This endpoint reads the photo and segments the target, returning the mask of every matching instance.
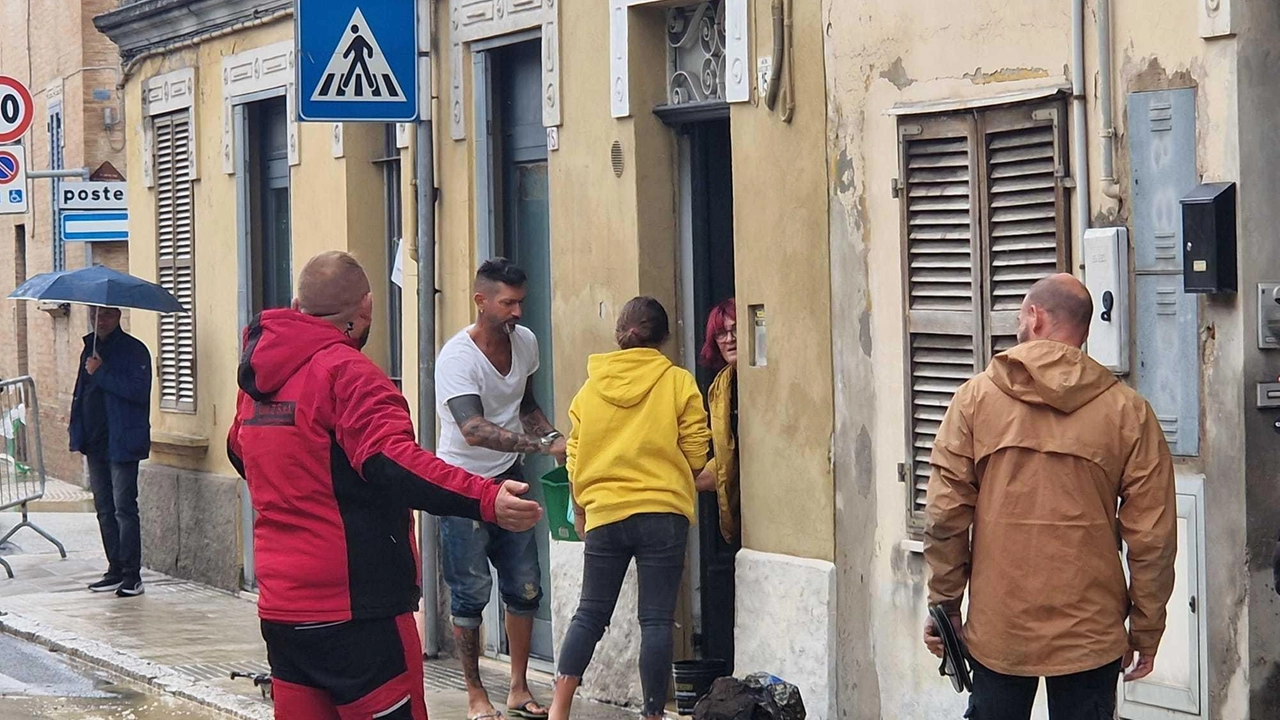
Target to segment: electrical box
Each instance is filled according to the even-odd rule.
[[[1280,349],[1280,282],[1263,282],[1258,284],[1257,313],[1258,349]]]
[[[1181,199],[1182,211],[1184,248],[1184,289],[1190,293],[1233,293],[1237,291],[1236,193],[1234,182],[1202,183]]]
[[[1132,379],[1134,388],[1147,399],[1157,416],[1173,455],[1190,458],[1199,455],[1202,373],[1200,343],[1199,296],[1185,292],[1183,257],[1185,242],[1180,199],[1191,193],[1201,181],[1197,168],[1196,89],[1179,89],[1131,93],[1126,103],[1130,170],[1132,257]]]
[[[1085,284],[1092,298],[1094,310],[1087,342],[1087,354],[1116,374],[1126,374],[1129,370],[1129,268],[1128,251],[1129,241],[1127,228],[1121,227],[1088,229],[1084,235],[1083,244]]]

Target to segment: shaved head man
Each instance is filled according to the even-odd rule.
[[[362,349],[367,343],[372,323],[373,296],[367,274],[354,256],[342,251],[329,251],[316,256],[305,265],[298,279],[298,293],[292,305],[293,309],[306,315],[322,318],[339,327],[347,337],[357,340],[357,346]]]
[[[427,720],[420,641],[413,615],[421,597],[411,509],[487,522],[514,532],[529,531],[542,515],[538,503],[518,497],[529,489],[522,482],[496,482],[447,463],[418,447],[406,401],[383,371],[361,353],[372,323],[373,300],[367,275],[352,255],[334,251],[316,256],[303,267],[292,308],[266,310],[247,327],[238,375],[240,389],[236,414],[228,439],[228,457],[248,485],[254,509],[255,574],[259,584],[259,614],[272,672],[275,716],[280,719],[313,718]]]
[[[1040,677],[1046,678],[1051,720],[1110,720],[1115,714],[1117,676],[1133,681],[1150,675],[1165,626],[1165,608],[1173,588],[1177,533],[1172,460],[1160,425],[1147,402],[1083,351],[1094,307],[1085,286],[1069,274],[1058,274],[1035,282],[1019,308],[1018,345],[992,359],[986,371],[963,384],[952,398],[933,445],[926,515],[925,548],[931,604],[944,610],[965,641],[973,668],[971,711],[984,720],[1029,720]],[[942,643],[930,620],[925,629],[926,646],[941,657]],[[1117,536],[1127,544],[1126,558],[1118,554]],[[968,618],[962,618],[961,605],[968,595]]]
[[[1093,311],[1092,299],[1084,285],[1072,275],[1063,273],[1045,278],[1034,284],[1022,302],[1019,314],[1018,341],[1024,343],[1036,340],[1054,340],[1076,347],[1082,347],[1087,338]]]

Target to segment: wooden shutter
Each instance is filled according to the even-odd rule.
[[[183,412],[194,412],[196,407],[194,288],[194,239],[190,153],[190,124],[188,110],[154,117],[154,139],[157,218],[158,283],[174,294],[187,310],[186,314],[161,316],[159,324],[159,351],[160,405],[162,409]]]
[[[1016,345],[1017,314],[1024,296],[1036,281],[1058,272],[1068,271],[1069,242],[1062,179],[1065,175],[1068,155],[1062,104],[1054,103],[992,109],[976,117],[982,144],[982,214],[984,266],[985,352],[987,359]]]
[[[1068,268],[1068,239],[1062,183],[1067,155],[1060,103],[1053,102],[945,116],[904,120],[899,129],[902,172],[900,195],[902,206],[906,355],[905,359],[907,461],[904,465],[909,525],[914,530],[922,529],[933,442],[955,391],[999,353],[1016,345],[1017,315],[1023,297],[1035,281]]]
[[[902,201],[905,318],[907,351],[905,366],[908,459],[904,479],[908,486],[908,515],[913,528],[922,526],[933,442],[952,397],[961,384],[975,373],[978,358],[981,287],[979,248],[977,156],[973,123],[968,115],[919,121],[900,126],[903,178],[900,194]]]

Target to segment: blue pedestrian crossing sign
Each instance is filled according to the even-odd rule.
[[[408,122],[416,120],[418,111],[417,4],[414,0],[297,0],[295,11],[298,43],[297,57],[299,117],[302,121],[348,122],[357,121],[384,122]]]

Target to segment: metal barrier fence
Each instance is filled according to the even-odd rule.
[[[45,492],[46,476],[42,453],[38,405],[34,381],[28,376],[0,382],[0,511],[20,507],[21,521],[0,538],[1,546],[22,528],[30,528],[56,546],[62,557],[66,557],[65,548],[57,539],[30,521],[28,517],[28,503],[42,499]],[[0,556],[0,565],[11,579],[14,573],[9,564]]]

